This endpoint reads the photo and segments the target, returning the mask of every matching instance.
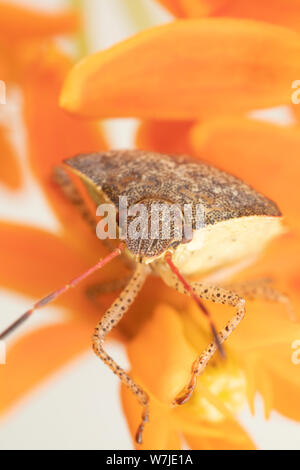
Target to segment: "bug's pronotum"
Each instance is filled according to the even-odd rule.
[[[189,282],[189,277],[202,279],[206,274],[220,272],[229,266],[237,266],[246,260],[250,260],[262,250],[269,241],[283,231],[282,217],[277,205],[239,179],[200,161],[194,161],[185,156],[172,156],[134,150],[125,150],[74,156],[67,160],[55,171],[56,179],[66,196],[75,204],[87,221],[95,228],[97,223],[90,204],[86,205],[87,197],[95,206],[107,202],[117,209],[120,197],[126,197],[130,206],[143,203],[147,208],[156,207],[155,211],[147,213],[146,227],[150,226],[154,215],[163,218],[163,212],[157,211],[162,206],[176,205],[183,215],[183,209],[187,203],[192,207],[190,222],[191,237],[179,239],[173,225],[169,234],[165,237],[163,221],[159,219],[159,227],[155,238],[150,236],[135,238],[128,236],[123,240],[119,240],[109,255],[87,271],[53,293],[40,300],[0,335],[2,340],[37,309],[50,302],[117,256],[122,255],[124,260],[131,263],[133,274],[119,296],[98,323],[93,336],[93,348],[95,352],[136,396],[143,408],[142,421],[138,428],[136,439],[141,443],[143,427],[148,420],[148,395],[105,351],[104,342],[107,335],[128,310],[149,274],[159,275],[171,287],[192,297],[207,317],[213,334],[213,340],[192,365],[190,381],[180,395],[174,398],[174,404],[183,404],[191,395],[196,383],[196,377],[203,372],[208,362],[218,348],[223,354],[222,344],[242,319],[245,313],[245,298],[262,298],[273,301],[287,302],[287,297],[275,290],[269,282],[255,281],[229,287],[198,280]],[[235,310],[234,317],[217,333],[212,318],[200,299],[231,305]],[[201,205],[203,218],[201,227],[197,224],[195,205]],[[122,214],[117,213],[117,226]]]

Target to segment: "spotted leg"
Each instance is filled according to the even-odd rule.
[[[87,295],[89,299],[94,301],[99,295],[104,294],[108,294],[116,292],[126,287],[132,276],[124,276],[119,279],[115,279],[108,281],[104,281],[100,283],[94,284],[87,287],[86,292]]]
[[[149,420],[148,401],[148,396],[144,390],[132,380],[130,376],[108,355],[104,349],[104,342],[107,335],[116,325],[121,319],[132,303],[143,285],[149,271],[145,265],[138,264],[131,279],[118,298],[107,311],[96,327],[93,337],[93,347],[94,351],[99,358],[105,362],[105,363],[136,396],[143,408],[142,421],[139,427],[136,436],[137,443],[142,443],[142,434],[145,424]]]
[[[282,303],[286,308],[288,314],[291,321],[296,321],[295,313],[289,297],[274,287],[272,279],[268,278],[260,279],[230,284],[223,286],[233,291],[239,295],[246,298],[248,300],[259,300],[275,302]]]
[[[289,300],[287,296],[281,293],[272,286],[271,280],[267,279],[258,280],[240,283],[225,287],[211,285],[198,282],[191,283],[194,292],[202,299],[211,301],[215,303],[219,303],[226,304],[235,308],[236,312],[233,317],[218,334],[220,343],[223,343],[244,317],[245,313],[245,297],[250,300],[259,299],[277,302],[281,302],[289,306]],[[191,375],[191,379],[189,383],[175,400],[174,404],[183,404],[190,398],[196,385],[196,377],[203,373],[209,361],[217,349],[216,343],[212,342],[201,354],[192,365]],[[181,293],[188,293],[177,279],[173,277],[173,282],[172,286]]]
[[[215,303],[220,303],[229,305],[235,308],[236,312],[232,318],[218,334],[218,338],[220,345],[224,342],[244,317],[245,313],[245,299],[240,296],[236,293],[234,291],[217,286],[195,282],[190,284],[191,285],[196,295],[202,299],[211,301]],[[191,396],[196,385],[196,380],[197,376],[203,373],[209,361],[217,350],[217,345],[215,340],[207,346],[207,347],[194,362],[191,369],[191,378],[189,383],[175,399],[173,403],[179,405],[185,403]],[[180,282],[178,282],[174,277],[174,284],[171,286],[180,292],[187,294],[187,292]]]

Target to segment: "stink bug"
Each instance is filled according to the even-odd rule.
[[[87,271],[59,289],[39,301],[0,335],[2,340],[34,312],[33,311],[50,302],[117,256],[122,255],[125,261],[130,262],[133,269],[133,275],[118,297],[96,326],[93,338],[93,348],[95,352],[136,396],[143,408],[142,419],[136,435],[137,442],[141,443],[143,427],[148,420],[148,395],[104,350],[104,341],[107,335],[122,318],[141,289],[146,278],[150,273],[158,275],[170,286],[191,296],[208,319],[214,340],[200,355],[192,366],[191,379],[180,395],[174,400],[174,404],[183,404],[191,395],[196,383],[196,377],[203,372],[208,362],[218,348],[223,355],[222,344],[243,318],[245,311],[245,298],[262,298],[272,301],[288,302],[287,297],[276,291],[268,281],[254,281],[229,287],[188,280],[192,276],[199,279],[208,274],[220,272],[229,266],[237,266],[258,254],[271,239],[283,232],[282,217],[277,205],[239,179],[212,166],[185,156],[172,156],[137,150],[118,151],[81,155],[66,160],[55,172],[55,178],[68,198],[74,203],[88,222],[96,229],[96,220],[87,199],[96,205],[109,204],[115,208],[118,244],[109,255]],[[148,229],[155,217],[158,217],[158,229],[153,236],[123,236],[120,220],[124,216],[118,208],[119,197],[126,197],[130,207],[140,203],[152,210],[144,216],[144,229]],[[169,207],[175,204],[181,215],[181,224],[185,218],[184,209],[187,204],[191,208],[189,222],[190,236],[180,238],[172,221],[169,233],[165,233],[164,216],[160,206]],[[235,308],[235,315],[218,334],[208,311],[200,299],[229,305]],[[199,226],[196,207],[200,205],[202,218]]]

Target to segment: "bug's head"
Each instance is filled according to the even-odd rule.
[[[170,248],[176,248],[183,240],[183,217],[181,209],[177,205],[165,200],[152,198],[143,200],[131,207],[128,212],[126,241],[127,249],[137,262],[149,263],[164,255]]]

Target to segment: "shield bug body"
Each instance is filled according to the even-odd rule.
[[[96,221],[90,203],[86,204],[87,198],[96,206],[107,204],[115,209],[118,244],[107,257],[100,261],[88,271],[38,302],[0,336],[1,340],[40,307],[53,300],[116,256],[122,254],[133,265],[133,275],[121,293],[96,326],[93,338],[93,348],[95,352],[136,396],[143,408],[142,421],[137,432],[137,441],[141,442],[143,428],[148,419],[148,395],[104,350],[104,341],[107,335],[121,319],[141,289],[146,278],[150,273],[158,275],[170,286],[183,293],[190,294],[209,321],[213,335],[213,342],[202,352],[192,366],[191,379],[180,395],[173,401],[177,404],[183,404],[191,395],[196,383],[196,377],[203,372],[208,362],[218,348],[222,354],[222,344],[242,319],[245,312],[245,298],[261,297],[267,300],[287,302],[287,298],[278,292],[267,281],[252,282],[229,287],[203,281],[206,276],[230,268],[235,269],[252,260],[265,246],[272,239],[283,231],[281,214],[276,204],[237,178],[200,161],[196,161],[184,156],[172,156],[143,151],[125,150],[74,156],[66,161],[56,173],[56,178],[65,194],[75,203],[89,223],[96,227]],[[201,299],[232,306],[235,310],[234,316],[218,334],[207,309],[202,303]],[[129,208],[141,206],[146,210],[140,220],[141,230],[123,233],[123,218],[136,229],[135,219]],[[120,198],[126,199],[128,213],[124,214],[120,206]],[[189,236],[177,230],[184,223],[188,227]],[[175,206],[177,216],[170,220],[166,217]],[[154,233],[150,229],[156,221]]]

